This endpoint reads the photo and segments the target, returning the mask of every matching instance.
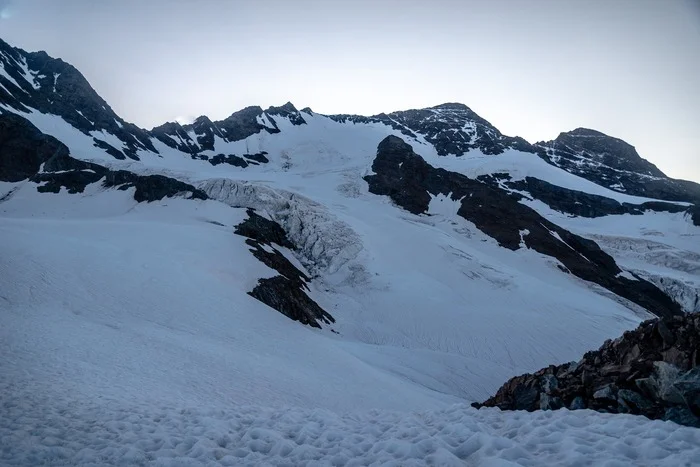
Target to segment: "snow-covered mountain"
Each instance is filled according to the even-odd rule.
[[[697,183],[669,178],[653,164],[639,156],[634,147],[621,140],[590,129],[579,128],[570,132],[561,133],[554,141],[536,143],[536,147],[540,155],[550,163],[598,184],[623,193],[672,201],[685,201],[700,205],[700,187]]]
[[[161,407],[288,406],[345,412],[359,410],[444,410],[448,405],[487,399],[507,378],[548,365],[567,362],[652,316],[669,316],[700,310],[700,217],[696,183],[670,180],[625,143],[590,130],[576,130],[552,142],[533,145],[521,138],[505,136],[462,103],[369,116],[323,115],[287,104],[276,108],[247,107],[218,122],[202,116],[189,125],[168,123],[146,131],[119,118],[75,68],[42,52],[29,53],[0,42],[0,227],[4,244],[1,347],[6,358],[0,365],[8,385],[39,388],[32,401],[51,396],[69,405],[76,395],[101,407],[100,399]]]

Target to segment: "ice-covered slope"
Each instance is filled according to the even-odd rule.
[[[4,445],[0,458],[5,465],[50,464],[255,464],[346,463],[350,465],[395,462],[405,465],[513,462],[519,465],[615,461],[625,465],[684,465],[698,456],[698,430],[627,416],[607,416],[590,412],[505,415],[496,410],[477,411],[457,402],[481,397],[521,369],[525,355],[539,363],[587,346],[570,340],[586,329],[581,341],[598,341],[637,322],[627,309],[581,288],[576,311],[556,292],[548,306],[547,288],[580,288],[546,266],[522,272],[540,260],[525,252],[521,259],[511,257],[467,224],[459,225],[461,242],[455,237],[452,213],[439,198],[430,204],[436,219],[394,214],[395,208],[386,203],[366,220],[364,240],[380,269],[382,288],[340,284],[332,294],[316,283],[312,294],[338,318],[340,334],[300,326],[245,295],[257,277],[275,274],[251,256],[242,238],[231,233],[246,213],[218,202],[174,198],[136,204],[133,190],[106,190],[93,183],[81,194],[41,194],[30,181],[3,185],[2,190],[16,189],[0,206],[0,236],[4,243],[0,273],[4,279],[0,335],[3,406],[0,428]],[[406,232],[395,237],[373,232],[372,222]],[[436,244],[412,258],[400,258],[404,246],[418,251],[438,239]],[[443,303],[461,298],[462,307],[445,309]],[[476,246],[465,250],[469,234]],[[361,323],[357,329],[342,323]]]
[[[335,318],[333,343],[368,365],[446,395],[472,400],[487,394],[507,376],[534,368],[550,360],[565,361],[631,326],[646,314],[632,311],[611,296],[596,293],[590,284],[560,271],[556,261],[528,249],[509,251],[462,218],[438,206],[452,201],[434,201],[435,216],[418,216],[402,211],[384,199],[369,193],[356,168],[328,172],[268,173],[266,182],[208,179],[198,183],[207,195],[221,202],[189,200],[177,201],[193,211],[200,204],[214,204],[225,212],[231,206],[252,207],[278,221],[299,248],[297,257],[313,277],[314,299]],[[161,238],[177,239],[176,224],[187,221],[189,214],[170,207],[158,209],[153,204],[133,204],[120,210],[113,200],[118,193],[100,187],[99,181],[86,185],[84,193],[38,193],[35,182],[26,181],[4,187],[0,211],[13,226],[19,216],[38,237],[24,247],[31,252],[33,243],[45,244],[60,252],[69,248],[53,238],[55,220],[37,221],[41,217],[82,218],[81,223],[69,222],[66,229],[103,227],[115,237],[104,239],[115,252],[137,248],[133,256],[148,264],[160,264],[160,257],[149,259],[150,252]],[[166,248],[213,269],[240,268],[223,283],[229,293],[247,294],[261,275],[247,266],[253,259],[241,237],[229,254],[206,254],[199,250],[212,244],[207,232],[225,232],[234,239],[233,228],[237,221],[202,217],[200,234]],[[167,296],[176,304],[189,303],[158,289],[149,300],[140,293],[128,296],[128,287],[110,293],[106,288],[121,284],[115,277],[100,281],[99,293],[153,303]],[[138,230],[117,231],[114,223],[144,209],[142,227],[160,232],[153,238]],[[86,256],[95,260],[93,277],[100,277],[99,268],[104,267],[108,278],[112,273],[109,265],[120,258],[101,259],[97,251]],[[65,274],[48,282],[57,285],[51,294],[76,288]],[[55,259],[69,271],[87,269],[88,264],[72,265],[69,254]],[[169,213],[171,224],[148,226],[159,213]],[[180,269],[191,269],[189,263],[173,254]],[[5,236],[20,240],[26,236],[11,232]],[[37,272],[51,270],[51,265],[40,265]],[[174,288],[190,294],[186,286],[179,284]],[[210,220],[228,226],[224,228],[203,221]],[[135,273],[123,270],[123,274],[131,278]],[[47,228],[32,227],[36,221]],[[37,253],[39,264],[46,257]],[[160,274],[171,268],[167,263]],[[216,291],[205,294],[216,298]],[[8,251],[22,251],[18,246]]]

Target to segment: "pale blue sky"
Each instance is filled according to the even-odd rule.
[[[625,139],[670,176],[700,181],[700,8],[699,0],[493,0],[489,1],[307,0],[228,1],[220,0],[0,0],[0,38],[28,50],[44,50],[75,65],[122,117],[147,128],[178,117],[192,117],[204,114],[218,120],[247,105],[279,105],[287,101],[323,113],[371,114],[457,101],[465,103],[508,135],[520,135],[531,141],[555,138],[559,132],[585,126]]]

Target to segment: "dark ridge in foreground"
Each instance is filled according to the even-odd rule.
[[[601,412],[638,414],[653,419],[671,420],[677,423],[700,428],[700,312],[643,322],[637,329],[625,332],[619,339],[606,341],[600,349],[586,353],[580,361],[544,368],[532,374],[527,374],[513,378],[503,385],[494,396],[482,403],[473,403],[475,407],[498,407],[504,410],[554,410],[566,407],[570,409],[592,409]]]
[[[414,214],[427,213],[431,197],[441,194],[461,201],[458,215],[472,222],[482,231],[498,241],[501,246],[513,250],[526,247],[559,260],[566,271],[580,278],[597,284],[641,306],[657,316],[670,316],[682,314],[680,306],[653,284],[645,280],[625,278],[613,258],[607,254],[593,241],[574,234],[548,221],[532,209],[520,203],[506,192],[492,187],[482,181],[471,179],[461,174],[433,167],[414,152],[411,146],[396,136],[389,136],[380,143],[372,168],[375,174],[365,177],[371,193],[388,196],[398,205]]]

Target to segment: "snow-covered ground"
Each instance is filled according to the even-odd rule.
[[[294,126],[279,118],[280,134],[261,133],[238,143],[218,142],[217,151],[240,154],[267,151],[271,163],[243,170],[223,164],[215,167],[160,145],[161,156],[141,152],[142,162],[116,161],[92,146],[92,140],[56,117],[32,114],[30,120],[68,145],[73,156],[143,173],[167,173],[205,188],[214,201],[172,199],[137,205],[130,191],[103,190],[97,183],[80,195],[37,193],[35,183],[0,184],[0,276],[4,279],[0,291],[0,463],[167,465],[206,463],[249,465],[257,463],[343,465],[391,464],[484,465],[687,465],[700,456],[699,431],[627,416],[607,416],[588,412],[524,414],[466,408],[465,403],[489,397],[508,377],[574,359],[650,315],[558,269],[554,260],[527,249],[508,251],[458,216],[453,201],[439,196],[430,203],[430,215],[414,216],[399,209],[387,199],[370,194],[362,177],[369,172],[379,141],[394,130],[382,125],[341,124],[321,116],[306,117],[309,125]],[[233,234],[233,227],[245,218],[245,207],[253,207],[283,225],[300,249],[295,258],[312,274],[311,296],[338,321],[329,329],[305,328],[247,295],[259,279],[277,274],[252,257],[243,238]],[[438,159],[430,145],[414,141],[414,148],[430,162],[446,164],[472,176],[499,166],[524,175],[533,173],[585,188],[587,182],[522,154]],[[557,223],[585,236],[644,236],[656,217],[636,216],[624,224],[607,218],[574,219],[537,207]],[[698,230],[680,215],[665,215],[667,245],[699,254]],[[646,259],[621,264],[635,270]]]
[[[628,415],[599,414],[591,411],[519,412],[505,414],[496,409],[475,410],[465,405],[455,405],[432,411],[384,411],[359,409],[347,414],[323,409],[273,408],[235,404],[211,407],[143,403],[139,400],[102,398],[86,400],[22,385],[0,380],[0,389],[5,396],[0,409],[0,464],[5,465],[97,466],[112,465],[194,466],[199,465],[248,466],[253,465],[293,466],[421,466],[425,465],[514,467],[519,466],[696,466],[700,449],[700,430]]]

